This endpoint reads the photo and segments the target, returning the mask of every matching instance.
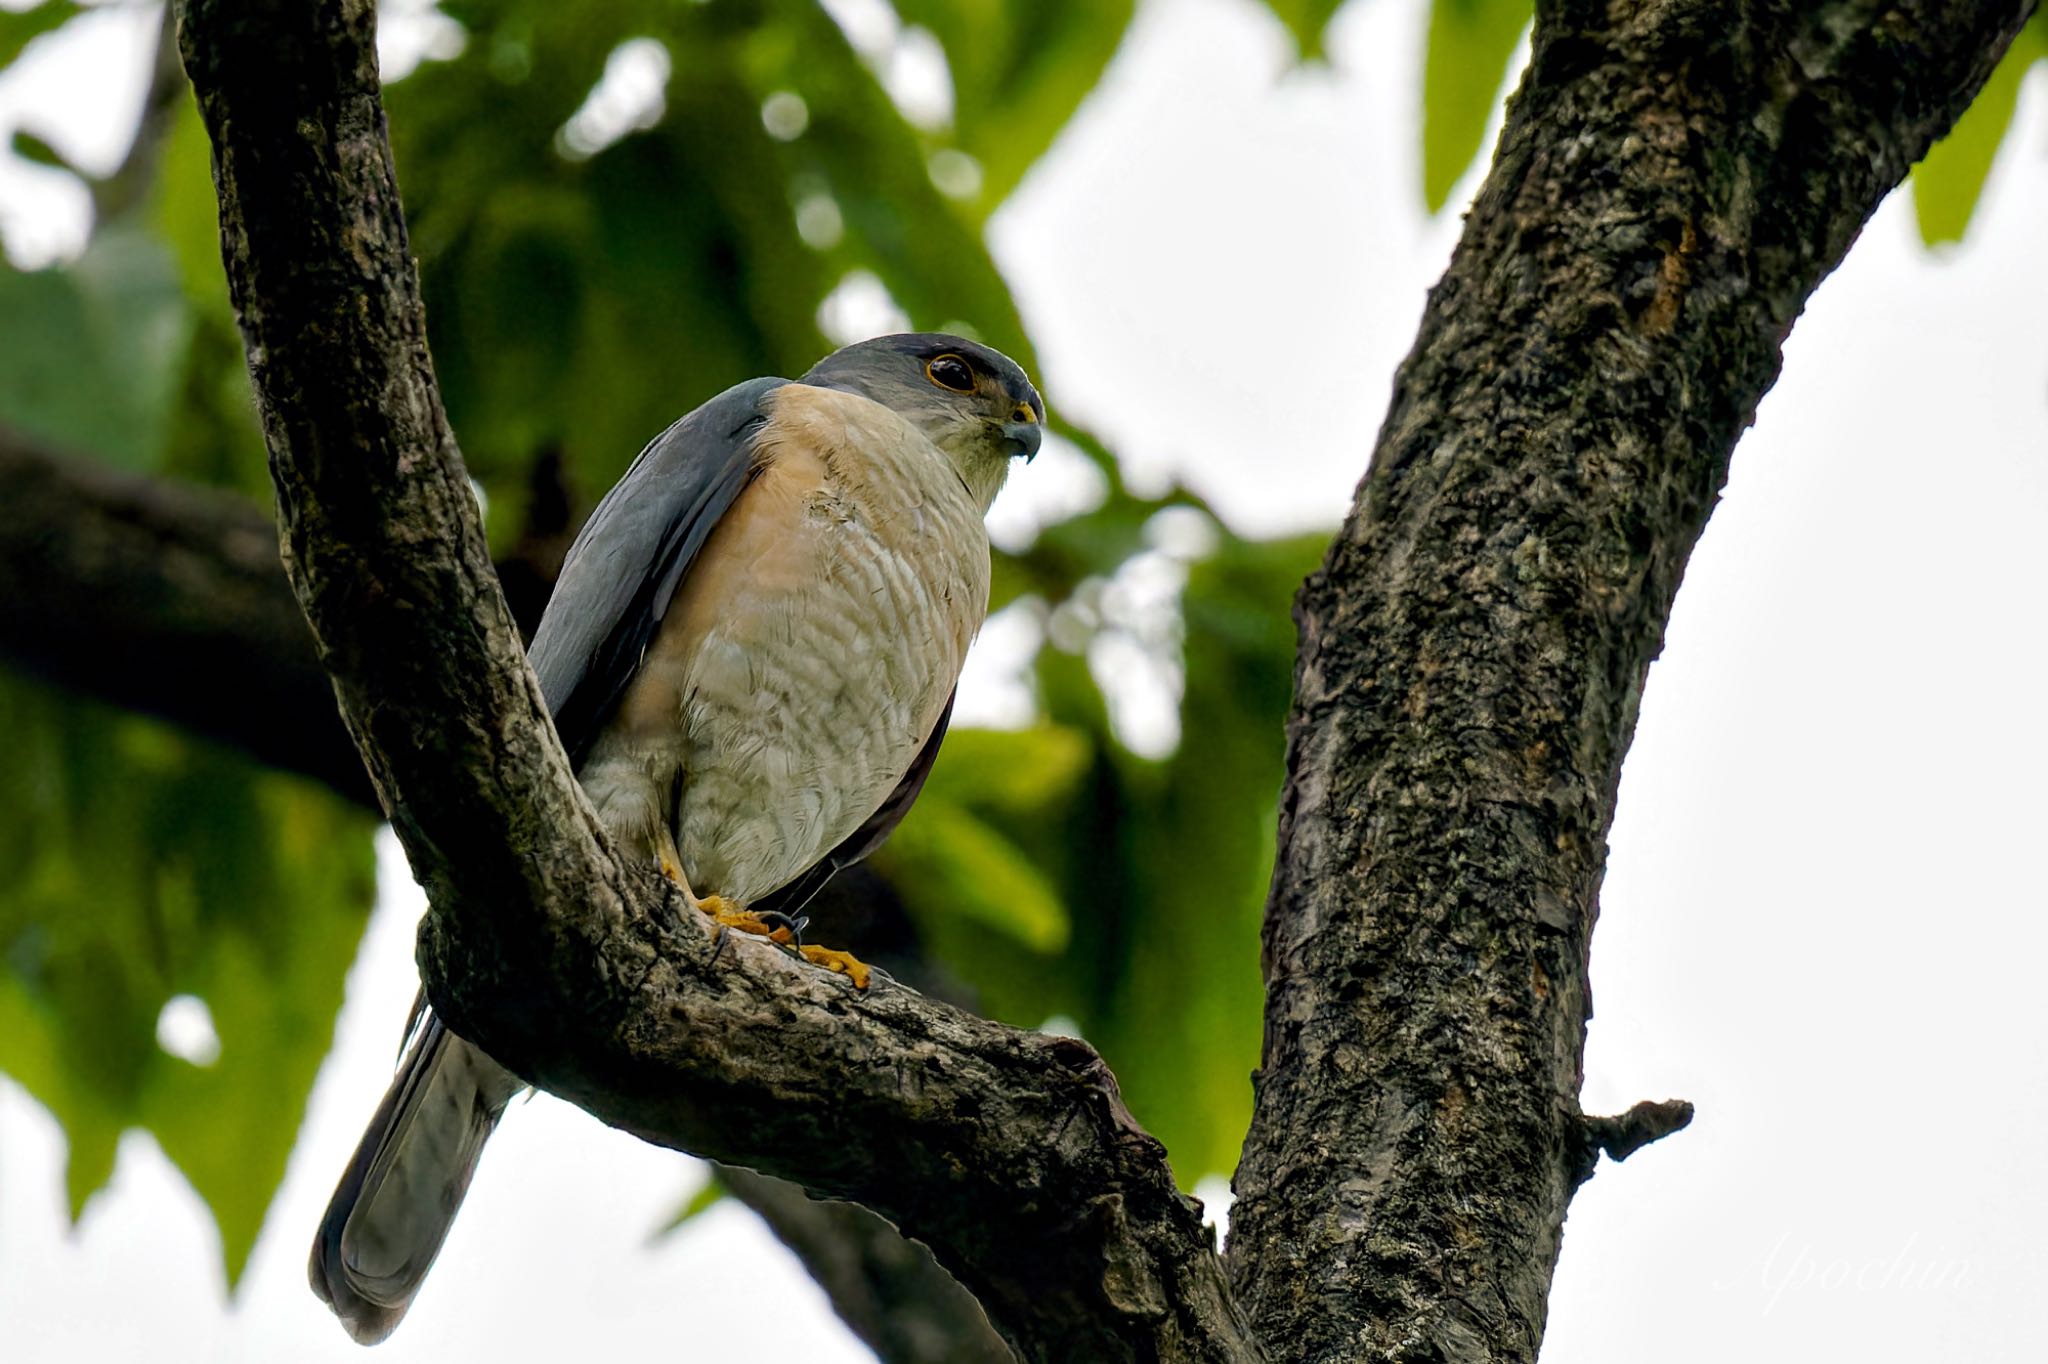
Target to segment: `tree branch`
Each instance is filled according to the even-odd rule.
[[[375,804],[363,763],[335,715],[333,692],[279,563],[276,533],[269,515],[242,497],[119,471],[47,448],[0,428],[0,655],[67,689],[171,721],[277,767],[306,775],[361,803]]]
[[[272,516],[252,501],[232,493],[125,471],[0,426],[0,657],[74,693],[161,718],[279,769],[312,779],[355,803],[380,808],[362,761],[336,710],[334,692],[284,571]],[[510,554],[495,564],[523,632],[535,627],[573,532],[559,462],[544,455],[535,467],[531,503],[536,512]]]
[[[719,1175],[730,1194],[758,1214],[823,1288],[843,1322],[887,1364],[1014,1364],[1016,1357],[995,1333],[976,1300],[938,1265],[927,1248],[903,1237],[886,1221],[854,1203],[813,1200],[796,1185],[728,1166]]]
[[[1616,1162],[1624,1161],[1640,1149],[1688,1127],[1694,1116],[1694,1105],[1684,1100],[1645,1101],[1637,1103],[1624,1113],[1611,1117],[1586,1116],[1581,1119],[1582,1152],[1579,1167],[1582,1173],[1578,1182],[1591,1175],[1598,1155],[1603,1153]]]
[[[1563,1216],[1585,1152],[1577,1099],[1588,997],[1587,954],[1620,766],[1683,567],[1722,484],[1733,445],[1778,371],[1782,337],[1883,196],[1967,104],[2032,7],[2023,0],[1592,4],[1539,2],[1532,60],[1451,267],[1435,290],[1347,524],[1297,603],[1301,644],[1275,875],[1265,924],[1266,1037],[1253,1126],[1237,1179],[1229,1262],[1234,1285],[1264,1339],[1287,1342],[1293,1360],[1530,1360],[1536,1356]]]
[[[1159,1145],[1134,1125],[1102,1063],[1083,1045],[1006,1029],[886,985],[864,996],[756,941],[732,940],[717,957],[699,916],[677,913],[655,876],[614,858],[560,748],[490,566],[472,497],[434,387],[377,90],[372,11],[366,2],[186,0],[180,44],[213,143],[224,255],[276,479],[287,567],[372,777],[433,908],[422,928],[421,969],[437,1011],[522,1076],[645,1138],[795,1179],[820,1193],[861,1201],[933,1247],[1027,1359],[1256,1359],[1193,1204],[1177,1193]]]

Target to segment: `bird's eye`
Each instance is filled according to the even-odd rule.
[[[929,361],[925,368],[928,379],[936,385],[955,392],[968,393],[974,390],[975,384],[973,371],[960,356],[951,353],[941,355]]]

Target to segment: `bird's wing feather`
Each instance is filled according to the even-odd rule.
[[[627,686],[676,589],[711,532],[742,491],[754,467],[755,436],[765,420],[766,396],[789,381],[770,377],[739,384],[692,411],[652,441],[589,518],[572,546],[528,654],[571,762],[579,764]]]
[[[426,1010],[398,1073],[357,1148],[331,1200],[316,1237],[309,1264],[310,1283],[359,1343],[375,1343],[395,1329],[443,1244],[485,1143],[505,1108],[525,1083],[449,1031]]]

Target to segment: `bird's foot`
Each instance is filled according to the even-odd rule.
[[[796,950],[806,960],[833,972],[845,975],[856,989],[865,991],[870,984],[871,968],[849,953],[822,947],[799,944]]]
[[[871,977],[871,968],[849,953],[801,943],[801,934],[809,921],[803,916],[793,917],[774,912],[755,913],[737,902],[715,895],[693,900],[695,904],[721,927],[718,949],[723,947],[723,931],[731,929],[759,936],[802,957],[806,961],[845,976],[859,990],[867,990]]]
[[[782,946],[795,945],[803,923],[780,914],[757,915],[738,902],[714,894],[694,901],[697,907],[722,927],[749,933],[763,937]]]

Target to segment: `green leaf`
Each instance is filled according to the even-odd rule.
[[[11,147],[15,155],[32,163],[75,174],[80,174],[53,145],[40,136],[24,128],[17,128],[11,137]]]
[[[1530,0],[1433,0],[1427,37],[1422,88],[1422,166],[1424,203],[1430,213],[1443,209],[1453,187],[1480,152],[1485,131],[1507,73],[1506,66],[1531,16]]]
[[[71,0],[44,0],[28,9],[17,11],[0,10],[0,70],[15,61],[32,40],[57,29],[81,12],[82,7]]]
[[[179,282],[190,304],[233,320],[220,246],[218,209],[212,181],[210,145],[195,102],[183,100],[169,123],[160,151],[160,161],[148,208],[150,227],[172,257]]]
[[[949,801],[998,818],[1044,810],[1070,797],[1084,776],[1092,755],[1088,735],[1069,727],[1042,724],[1030,729],[1011,731],[962,728],[948,734],[925,789],[926,796]]]
[[[1016,844],[961,805],[926,794],[874,859],[876,866],[898,891],[919,922],[969,923],[992,929],[1033,952],[1046,954],[1058,952],[1070,938],[1070,919],[1056,889],[1033,861]]]
[[[1285,26],[1294,39],[1301,61],[1319,61],[1324,55],[1322,40],[1327,27],[1345,0],[1266,0],[1266,6]]]
[[[655,1231],[652,1239],[659,1239],[684,1227],[726,1200],[730,1196],[714,1167],[707,1167],[706,1181],[678,1208],[676,1212]]]
[[[1154,781],[1140,785],[1127,845],[1146,918],[1134,927],[1125,982],[1103,1039],[1133,1112],[1167,1144],[1182,1183],[1233,1169],[1251,1113],[1250,1073],[1257,1064],[1263,1002],[1259,942],[1283,774],[1284,722],[1292,691],[1295,633],[1290,607],[1301,582],[1327,549],[1327,535],[1308,535],[1267,543],[1225,538],[1216,553],[1193,566],[1183,599],[1185,691],[1181,709],[1181,743]]]
[[[0,408],[0,421],[130,467],[149,468],[158,464],[168,435],[173,399],[190,332],[190,317],[176,282],[171,262],[161,245],[137,227],[100,231],[81,258],[65,266],[24,273],[0,264]]]
[[[1975,99],[1944,138],[1935,144],[1911,173],[1910,182],[1917,222],[1923,242],[1929,246],[1963,240],[1999,149],[2011,123],[2024,77],[2035,61],[2048,57],[2048,23],[2038,13],[2009,49]]]
[[[160,466],[162,472],[240,491],[267,503],[274,496],[264,444],[257,424],[240,333],[230,306],[221,256],[208,141],[194,104],[186,100],[173,118],[162,145],[156,175],[146,207],[148,225],[169,252],[193,327],[178,380],[168,441]]]
[[[220,1229],[228,1281],[238,1279],[284,1170],[315,1073],[329,1046],[341,990],[374,891],[371,820],[331,797],[147,722],[0,675],[0,724],[13,738],[0,777],[0,1066],[50,1110],[67,1134],[66,1182],[73,1216],[111,1174],[119,1134],[130,1126],[148,1129],[212,1211]],[[182,994],[204,1001],[219,1040],[219,1056],[203,1066],[167,1053],[156,1038],[164,1004]]]
[[[946,54],[953,91],[953,147],[974,158],[982,173],[981,189],[972,201],[978,218],[1000,204],[1054,140],[1098,82],[1135,14],[1135,0],[894,0],[902,21],[931,31]]]

